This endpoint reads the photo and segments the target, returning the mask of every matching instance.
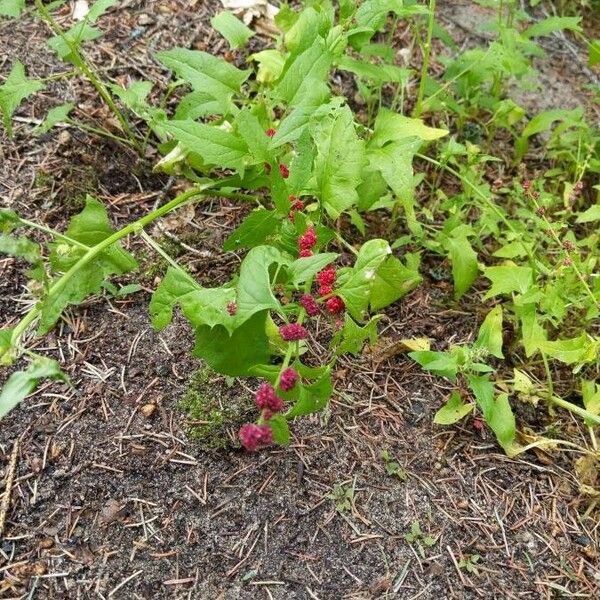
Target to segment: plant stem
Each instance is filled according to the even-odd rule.
[[[65,242],[71,245],[77,246],[83,249],[88,250],[90,247],[76,240],[58,232],[48,227],[23,218],[19,217],[19,223],[24,226],[39,230]]]
[[[592,413],[583,408],[582,408],[563,399],[554,395],[549,395],[548,400],[554,404],[588,420],[593,422],[597,425],[600,425],[600,416]]]
[[[425,45],[423,51],[423,59],[416,106],[412,115],[417,118],[421,115],[426,82],[427,80],[431,54],[431,45],[435,20],[436,0],[429,0],[429,6],[428,27]]]
[[[193,279],[190,274],[188,274],[186,270],[178,264],[176,260],[171,257],[160,245],[157,241],[156,241],[149,235],[144,231],[144,230],[140,230],[140,235],[144,242],[149,246],[163,258],[171,267],[175,269],[187,278],[193,281]]]
[[[133,146],[135,147],[135,143],[129,139],[125,138],[115,135],[108,131],[103,129],[93,127],[76,120],[69,118],[64,122],[74,127],[90,133],[108,138],[126,145]]]
[[[35,0],[35,4],[43,20],[45,20],[54,33],[62,39],[69,48],[71,52],[73,64],[90,82],[116,117],[125,133],[137,150],[141,152],[142,148],[139,141],[133,132],[127,120],[116,104],[107,88],[82,56],[77,45],[65,35],[65,33],[60,25],[55,19],[41,0]]]

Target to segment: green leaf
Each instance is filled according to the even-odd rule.
[[[470,403],[464,403],[459,392],[457,391],[453,391],[448,400],[436,413],[433,420],[434,423],[440,425],[450,425],[457,422],[472,412],[474,405]]]
[[[589,49],[588,63],[590,67],[594,67],[600,63],[600,39],[595,39],[590,42]]]
[[[230,334],[224,326],[220,325],[212,327],[205,325],[196,329],[196,343],[193,354],[206,361],[209,366],[219,373],[235,377],[251,375],[252,368],[262,364],[269,364],[271,357],[271,353],[268,338],[266,334],[266,320],[269,312],[265,310],[254,314]]]
[[[520,137],[516,140],[515,145],[516,150],[515,157],[515,161],[520,161],[527,152],[529,143],[529,138],[534,135],[538,134],[551,128],[556,121],[575,120],[581,119],[583,113],[581,107],[572,110],[560,109],[553,109],[539,113],[533,117],[524,129]]]
[[[508,395],[503,393],[494,400],[494,388],[488,376],[468,376],[469,385],[475,396],[477,403],[481,410],[485,421],[492,430],[501,446],[509,456],[517,453],[514,443],[516,431],[515,419],[508,399]]]
[[[487,299],[502,294],[509,294],[513,292],[525,293],[533,284],[533,270],[529,267],[514,266],[499,266],[483,268],[484,276],[491,281],[491,287],[483,299]]]
[[[86,16],[85,15],[85,20],[90,23],[95,23],[96,20],[101,16],[111,7],[118,3],[118,0],[96,0],[90,8]]]
[[[39,245],[26,237],[17,237],[0,233],[0,252],[25,259],[28,263],[36,263],[41,259]]]
[[[90,26],[87,20],[76,24],[68,30],[64,32],[62,36],[57,35],[52,37],[47,40],[47,45],[62,59],[69,62],[73,61],[73,48],[79,48],[83,42],[95,40],[104,34],[100,29]]]
[[[14,350],[12,343],[12,336],[15,328],[12,327],[0,329],[0,366],[9,366],[13,364],[15,358],[13,350]]]
[[[489,312],[480,327],[478,337],[475,343],[475,347],[485,348],[492,355],[498,358],[504,358],[502,351],[503,340],[502,315],[502,306],[498,305]]]
[[[229,63],[208,53],[180,48],[175,48],[157,53],[157,57],[160,62],[192,86],[193,90],[198,90],[211,95],[226,107],[230,106],[232,96],[237,93],[250,74],[250,70],[241,71]]]
[[[283,73],[273,92],[275,98],[290,106],[296,106],[302,103],[309,96],[314,96],[315,92],[320,93],[326,93],[327,87],[324,81],[328,75],[332,60],[331,54],[327,49],[323,40],[319,37],[312,46],[297,56],[292,55],[286,62]]]
[[[592,381],[586,380],[582,380],[582,393],[583,403],[586,410],[594,415],[600,415],[600,385]],[[595,425],[595,423],[586,418],[585,423],[590,427]]]
[[[25,0],[0,0],[0,16],[4,16],[12,18],[18,18],[21,14],[25,7]]]
[[[361,180],[361,172],[364,161],[364,147],[355,130],[352,111],[348,106],[343,106],[321,121],[314,127],[312,133],[317,149],[315,173],[320,200],[325,210],[332,219],[336,218],[344,211],[358,203],[358,195],[356,189]]]
[[[538,22],[525,30],[522,34],[524,37],[529,38],[545,36],[558,31],[567,30],[582,32],[580,24],[581,20],[581,17],[567,17],[551,16]]]
[[[315,122],[329,113],[333,105],[322,104],[326,101],[329,94],[328,90],[324,90],[317,88],[306,94],[301,103],[294,108],[281,122],[276,134],[271,140],[269,149],[273,150],[287,143],[289,143],[301,137],[306,131],[308,125],[311,121]]]
[[[296,154],[292,160],[290,166],[290,175],[287,181],[288,185],[288,190],[294,194],[299,195],[308,183],[312,175],[315,152],[315,148],[313,144],[308,129],[304,129],[296,143]]]
[[[10,73],[4,83],[0,87],[0,110],[2,113],[4,126],[9,136],[12,135],[11,119],[13,114],[23,100],[32,94],[44,88],[44,84],[40,81],[26,78],[25,69],[22,63],[17,60],[14,63]]]
[[[401,261],[395,257],[390,255],[376,271],[375,278],[372,285],[370,307],[372,311],[376,311],[391,304],[417,287],[422,280],[418,271],[409,268],[403,265]]]
[[[279,225],[279,221],[276,210],[267,210],[262,207],[251,212],[244,220],[230,235],[225,241],[222,248],[227,251],[232,251],[241,249],[254,247],[264,243],[270,236],[275,234]]]
[[[355,356],[359,355],[367,339],[371,345],[375,343],[377,339],[377,324],[382,317],[378,315],[372,318],[366,325],[362,327],[355,322],[348,314],[344,314],[344,326],[337,331],[331,343],[331,347],[335,352],[336,356],[349,353]]]
[[[592,206],[583,212],[578,215],[576,221],[578,223],[586,223],[595,221],[600,220],[600,203]]]
[[[298,396],[293,406],[286,415],[288,419],[299,416],[320,412],[326,405],[333,392],[330,370],[328,368],[317,380],[308,385],[301,382],[297,383],[298,389]],[[307,376],[299,367],[298,371],[302,377]]]
[[[319,35],[320,24],[320,17],[316,10],[312,7],[308,6],[298,14],[295,21],[285,33],[284,39],[285,45],[292,55],[297,55],[304,51],[313,45]]]
[[[415,187],[412,164],[414,155],[421,145],[421,141],[414,136],[400,141],[386,144],[383,148],[370,149],[367,155],[370,163],[371,168],[379,170],[383,178],[397,197],[404,209],[409,230],[416,235],[420,235],[421,227],[416,218],[414,204],[414,191]]]
[[[446,240],[444,245],[448,251],[452,267],[455,296],[458,299],[468,291],[477,278],[478,272],[478,267],[477,254],[473,249],[468,239],[464,234],[456,237],[451,237]]]
[[[8,209],[0,209],[0,232],[6,233],[10,233],[21,221],[19,217],[15,211]]]
[[[526,356],[529,358],[539,350],[540,344],[546,341],[546,335],[545,331],[537,321],[536,308],[535,304],[531,303],[524,306],[516,307],[516,312],[520,319],[521,323],[521,336]]]
[[[81,268],[74,267],[87,250],[78,246],[73,246],[63,243],[51,245],[50,262],[54,271],[65,273],[76,268],[67,282],[55,291],[53,285],[40,304],[41,314],[38,329],[38,335],[44,334],[51,328],[67,305],[80,303],[90,295],[101,292],[103,281],[110,275],[126,273],[137,269],[137,263],[131,254],[123,249],[119,243],[114,242]],[[84,210],[72,218],[65,236],[91,248],[112,235],[113,231],[110,225],[105,207],[97,200],[88,195]]]
[[[20,402],[28,395],[35,390],[40,379],[49,378],[68,382],[69,380],[66,374],[62,372],[57,361],[43,357],[36,357],[25,371],[19,371],[12,373],[4,385],[0,393],[0,418],[4,417],[8,413]]]
[[[296,286],[307,281],[312,278],[320,271],[329,264],[336,260],[339,255],[335,253],[321,253],[308,257],[302,257],[292,262],[288,268],[289,280],[292,285]]]
[[[431,351],[418,351],[408,353],[408,356],[420,365],[424,369],[433,372],[434,374],[454,380],[458,371],[458,365],[455,356],[445,352]]]
[[[243,139],[231,132],[215,126],[203,124],[187,119],[182,121],[172,120],[163,124],[164,131],[172,135],[174,139],[180,142],[186,151],[197,153],[209,164],[224,168],[243,169],[244,161],[248,154],[248,148]]]
[[[211,95],[201,90],[197,90],[187,94],[181,99],[173,116],[174,120],[192,120],[211,115],[221,115],[224,111],[222,102],[218,101]]]
[[[211,327],[221,324],[230,332],[235,328],[235,319],[227,313],[227,304],[235,300],[235,288],[203,288],[194,281],[186,274],[180,270],[169,267],[166,274],[153,294],[149,306],[149,310],[152,324],[155,329],[160,330],[172,322],[174,307],[180,306],[184,315],[192,324],[195,328],[205,325]]]
[[[267,421],[267,424],[271,427],[273,434],[273,440],[276,444],[283,445],[289,444],[290,434],[288,423],[285,416],[281,414],[276,414]]]
[[[342,297],[349,312],[357,320],[363,320],[363,313],[367,308],[371,300],[372,289],[376,278],[376,272],[392,252],[387,241],[379,239],[374,239],[366,242],[359,251],[354,267],[345,272],[343,282],[340,277],[340,285],[336,291]]]
[[[569,365],[585,362],[591,362],[597,358],[597,345],[590,341],[586,334],[583,333],[579,336],[574,338],[554,341],[545,340],[539,344],[540,351],[550,357]]]
[[[34,133],[38,135],[44,134],[56,125],[67,120],[69,114],[74,107],[74,103],[67,103],[53,108],[49,110],[45,120],[40,125],[34,129]]]
[[[350,72],[358,76],[369,80],[378,85],[382,85],[389,82],[405,85],[409,78],[411,71],[391,64],[374,64],[352,58],[346,55],[339,60],[337,65],[339,69]]]
[[[274,310],[280,310],[280,304],[273,294],[270,281],[269,268],[273,263],[286,264],[287,261],[277,249],[271,246],[259,246],[250,250],[241,265],[237,289],[238,318],[241,322],[257,312],[269,309]]]
[[[142,80],[140,81],[134,81],[126,88],[119,85],[110,85],[111,90],[123,103],[127,108],[137,114],[142,114],[148,107],[146,100],[152,89],[153,83],[149,81]]]
[[[421,119],[410,118],[396,113],[388,109],[384,108],[378,114],[375,123],[373,135],[369,144],[381,147],[389,142],[396,142],[411,137],[415,137],[423,141],[431,141],[436,140],[448,135],[448,131],[444,129],[435,128],[425,125]]]
[[[256,77],[258,82],[264,84],[268,84],[278,79],[280,76],[283,70],[285,62],[285,58],[283,54],[277,50],[273,49],[267,49],[249,56],[249,60],[258,62],[259,66]]]
[[[255,33],[229,11],[225,10],[214,16],[211,20],[212,27],[218,31],[228,42],[231,49],[236,49],[245,46],[248,41]]]
[[[248,108],[239,112],[235,120],[237,131],[244,141],[249,150],[251,155],[255,158],[258,163],[270,162],[271,157],[268,149],[269,143],[269,138],[260,123],[256,115],[252,114]]]

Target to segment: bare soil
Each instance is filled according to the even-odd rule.
[[[515,461],[500,453],[492,437],[474,421],[451,429],[433,426],[432,416],[450,392],[442,380],[431,378],[402,354],[373,353],[342,363],[336,374],[336,394],[327,412],[294,423],[292,445],[248,455],[232,445],[223,450],[208,451],[185,434],[189,423],[177,404],[200,363],[189,356],[193,336],[182,319],[158,334],[150,326],[146,304],[162,268],[150,254],[142,264],[144,290],[124,299],[96,298],[68,312],[54,333],[33,343],[36,350],[58,358],[73,379],[73,387],[46,383],[0,423],[0,480],[5,479],[13,446],[18,443],[16,478],[0,553],[0,597],[54,599],[120,598],[129,599],[276,600],[534,598],[597,598],[600,592],[598,523],[578,489],[567,454],[527,454]],[[45,95],[21,107],[14,140],[1,139],[0,204],[60,229],[81,207],[83,195],[90,193],[106,202],[115,225],[121,225],[175,193],[180,183],[151,172],[153,156],[142,162],[118,145],[63,128],[36,139],[30,129],[52,104],[77,99],[77,117],[105,125],[109,116],[84,83],[74,78],[67,84],[52,84]],[[175,45],[224,51],[222,41],[210,31],[209,20],[221,5],[211,2],[127,2],[100,21],[106,37],[89,52],[108,78],[146,78],[164,85],[168,76],[151,59],[152,52]],[[471,339],[480,319],[475,306],[455,308],[445,279],[428,277],[422,286],[388,312],[382,328],[383,347],[401,338],[428,336],[436,349]],[[168,239],[183,241],[180,259],[206,283],[223,281],[239,258],[221,252],[221,242],[248,209],[223,200],[209,200],[167,224]],[[20,57],[31,75],[45,76],[65,69],[43,50],[44,27],[26,18],[16,24],[0,24],[0,69],[6,74],[13,57]],[[29,301],[22,263],[0,258],[0,323],[13,324]],[[243,384],[214,377],[208,385],[225,402],[238,403],[250,394]],[[415,522],[434,543],[404,539]],[[476,572],[469,572],[462,561],[477,555]],[[387,468],[381,452],[387,451],[399,468]],[[316,336],[312,346],[316,355],[324,338]],[[578,434],[576,422],[563,422]],[[532,417],[543,427],[544,414]]]

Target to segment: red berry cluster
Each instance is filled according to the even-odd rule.
[[[246,450],[253,451],[261,447],[267,446],[273,443],[273,435],[272,428],[267,424],[258,424],[246,423],[240,429],[238,434],[241,442]],[[283,411],[284,407],[284,402],[276,393],[275,388],[269,383],[262,383],[255,393],[255,402],[257,406],[261,411],[261,420],[269,420],[274,414]],[[279,386],[282,391],[291,391],[295,386],[299,378],[298,374],[291,366],[282,371],[280,377]]]
[[[283,400],[276,395],[275,390],[271,384],[267,383],[263,383],[258,389],[255,394],[255,402],[258,408],[264,411],[263,416],[268,419],[275,412],[279,412],[283,410],[284,406]]]
[[[280,165],[279,163],[279,170],[281,175],[283,179],[287,179],[289,176],[289,169],[286,164],[281,163]]]
[[[267,446],[273,443],[273,433],[271,427],[267,425],[260,425],[248,423],[242,426],[239,431],[239,437],[242,444],[247,451],[254,451],[261,447]]]
[[[297,323],[283,325],[279,328],[279,332],[281,336],[284,341],[296,341],[306,339],[308,336],[308,332],[305,327]]]
[[[305,233],[300,236],[298,241],[299,245],[299,257],[309,257],[313,254],[312,250],[317,242],[317,236],[314,227],[309,226]]]
[[[227,304],[227,311],[230,316],[234,316],[237,312],[237,305],[236,303],[232,301]]]
[[[296,370],[291,367],[287,367],[281,374],[279,383],[279,387],[284,391],[288,391],[292,390],[295,386],[299,376]]]
[[[276,132],[277,131],[273,128],[270,128],[265,131],[266,135],[271,138],[275,136]]]
[[[295,216],[295,212],[304,210],[304,203],[300,200],[293,194],[289,196],[289,200],[291,204],[290,208],[289,217],[290,222],[294,222]]]
[[[305,310],[308,316],[315,316],[319,314],[320,310],[318,305],[316,301],[313,296],[309,294],[305,294],[300,298],[300,303]]]
[[[317,274],[316,280],[319,286],[318,291],[320,297],[328,296],[333,293],[333,288],[336,278],[336,268],[332,265],[330,265]],[[332,296],[326,300],[326,306],[329,313],[333,315],[339,314],[344,311],[345,307],[344,301],[338,296]]]

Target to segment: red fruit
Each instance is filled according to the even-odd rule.
[[[299,238],[299,247],[301,250],[306,249],[310,250],[314,247],[317,241],[317,236],[314,227],[310,226]]]
[[[237,312],[237,304],[234,302],[229,302],[227,305],[227,311],[229,315],[234,316]]]
[[[298,211],[304,209],[304,203],[297,199],[296,195],[290,195],[289,200],[291,204],[290,208],[289,217],[290,221],[294,223],[295,213]]]
[[[309,257],[313,255],[313,253],[311,250],[307,249],[301,249],[299,253],[299,257]]]
[[[276,130],[272,128],[270,128],[265,131],[266,135],[271,138],[275,136],[276,132]]]
[[[300,302],[306,312],[310,316],[315,316],[319,314],[320,310],[318,305],[314,298],[310,294],[306,294],[301,297]]]
[[[263,383],[258,389],[255,394],[255,402],[259,409],[266,409],[272,412],[280,412],[284,407],[283,400],[277,396],[274,387],[268,383]]]
[[[285,179],[287,179],[289,176],[289,171],[288,167],[284,164],[279,164],[279,169],[281,176]]]
[[[253,451],[262,446],[265,446],[273,443],[273,433],[271,427],[267,425],[260,425],[247,423],[242,426],[239,431],[239,437],[243,446],[246,450]]]
[[[345,307],[344,301],[338,296],[333,296],[327,300],[326,305],[327,309],[330,314],[335,315],[340,313],[344,311]]]
[[[316,277],[317,283],[321,286],[332,286],[335,281],[336,277],[336,268],[332,265],[330,265],[318,273]]]
[[[332,286],[329,286],[323,285],[319,287],[318,291],[318,295],[321,297],[326,296],[332,293],[334,291],[333,290]]]
[[[295,323],[291,324],[284,325],[279,328],[279,332],[281,336],[284,341],[295,341],[305,339],[308,337],[308,332],[301,324]]]
[[[299,377],[298,373],[293,368],[289,367],[284,370],[281,374],[279,386],[281,390],[285,391],[289,391],[293,389]]]

